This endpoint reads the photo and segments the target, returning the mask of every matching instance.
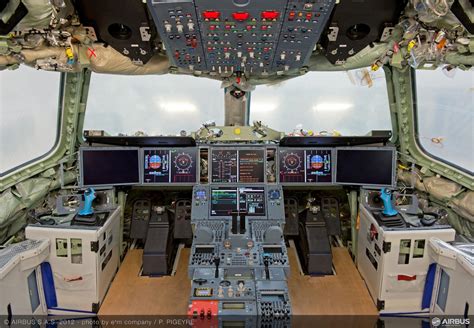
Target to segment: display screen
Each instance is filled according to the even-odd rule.
[[[336,182],[343,184],[392,186],[394,173],[394,149],[337,149],[337,165]]]
[[[305,166],[304,162],[305,158],[304,150],[282,149],[280,152],[279,162],[280,174],[280,183],[305,183]]]
[[[265,216],[265,191],[263,187],[235,187],[229,188],[225,187],[211,188],[211,216],[228,216],[244,214],[248,216]]]
[[[197,159],[197,154],[196,149],[175,149],[171,151],[171,183],[192,183],[196,182],[196,176],[197,172],[196,167]]]
[[[225,310],[241,310],[245,309],[245,303],[241,302],[223,302],[222,304],[222,308]]]
[[[332,183],[332,158],[330,149],[324,150],[320,149],[318,150],[305,150],[305,159],[306,183]]]
[[[148,149],[144,150],[144,159],[143,163],[144,167],[144,178],[143,182],[146,184],[161,183],[195,183],[197,170],[196,159],[197,154],[196,149]]]
[[[212,149],[212,182],[217,183],[236,183],[237,181],[238,162],[237,155],[237,150],[220,150]]]
[[[332,183],[332,153],[331,149],[313,149],[309,150],[291,149],[280,149],[279,157],[280,177],[280,183]]]
[[[170,176],[170,157],[169,150],[144,150],[144,183],[168,183]]]
[[[84,186],[112,185],[139,184],[139,160],[138,149],[103,149],[99,150],[89,149],[82,149],[81,154],[82,182]]]
[[[242,149],[238,150],[224,149],[212,149],[212,183],[261,183],[265,182],[265,149]]]
[[[264,165],[265,164],[264,157],[265,154],[264,149],[256,149],[252,150],[238,150],[239,166],[239,183],[264,183],[264,176],[265,172]]]
[[[211,297],[213,293],[213,289],[208,287],[202,287],[198,288],[195,288],[194,295],[196,297]]]

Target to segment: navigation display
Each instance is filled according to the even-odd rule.
[[[212,149],[212,182],[217,183],[237,183],[237,175],[238,171],[237,150],[222,150]]]
[[[146,184],[167,183],[192,183],[196,182],[196,162],[196,149],[144,149],[144,160],[143,164],[144,170],[144,178],[143,182]]]
[[[103,149],[85,148],[80,151],[81,175],[81,186],[118,185],[139,184],[139,160],[138,149],[123,149],[117,148]]]
[[[279,158],[280,176],[280,183],[305,183],[305,150],[281,149]]]
[[[265,216],[265,191],[263,187],[220,187],[211,189],[211,216],[229,216],[243,214],[250,216]]]
[[[332,183],[332,149],[310,149],[306,150],[300,149],[280,149],[279,153],[280,183]]]
[[[306,150],[305,153],[306,183],[331,183],[332,179],[331,150],[327,149],[328,150]]]
[[[197,159],[197,152],[194,148],[192,149],[177,149],[171,150],[171,160],[172,164],[171,169],[171,183],[192,183],[196,182],[196,176],[197,172],[196,168]]]
[[[264,176],[265,172],[264,167],[264,149],[255,149],[253,150],[239,150],[238,154],[239,160],[239,182],[244,183],[264,183]]]

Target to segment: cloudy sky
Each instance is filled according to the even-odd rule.
[[[128,76],[93,74],[89,94],[85,124],[85,129],[103,129],[112,134],[123,133],[132,134],[138,130],[150,134],[177,134],[181,130],[196,131],[204,121],[214,120],[218,125],[224,122],[223,97],[224,92],[219,81],[187,76],[166,75],[162,76]],[[251,120],[261,120],[274,129],[290,132],[298,125],[315,132],[336,130],[346,135],[357,135],[364,134],[373,129],[391,129],[387,95],[383,71],[373,73],[373,86],[369,89],[362,80],[360,71],[346,72],[316,72],[272,86],[258,86],[251,96]],[[26,67],[15,71],[0,71],[0,172],[43,154],[51,148],[56,138],[59,73],[41,72]],[[455,78],[448,78],[440,71],[418,73],[418,96],[420,111],[420,139],[424,147],[435,155],[448,158],[460,165],[474,170],[473,134],[474,72],[456,72]],[[432,142],[432,138],[441,138],[442,144]]]

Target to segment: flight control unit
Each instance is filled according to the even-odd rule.
[[[235,150],[231,149],[216,149],[211,152],[212,159],[211,164],[212,175],[210,185],[196,185],[193,190],[192,217],[194,235],[189,264],[189,273],[192,283],[188,314],[194,318],[209,319],[218,314],[220,320],[237,315],[245,315],[249,318],[254,318],[258,315],[259,321],[289,320],[291,312],[288,288],[286,280],[289,274],[289,262],[283,234],[283,226],[285,221],[283,191],[279,184],[265,184],[264,153],[262,149]]]

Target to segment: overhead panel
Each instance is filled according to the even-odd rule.
[[[327,23],[336,0],[278,0],[268,1],[246,0],[190,0],[186,1],[164,0],[148,0],[148,5],[169,57],[175,66],[192,71],[204,71],[223,76],[259,76],[301,68],[306,64]]]

